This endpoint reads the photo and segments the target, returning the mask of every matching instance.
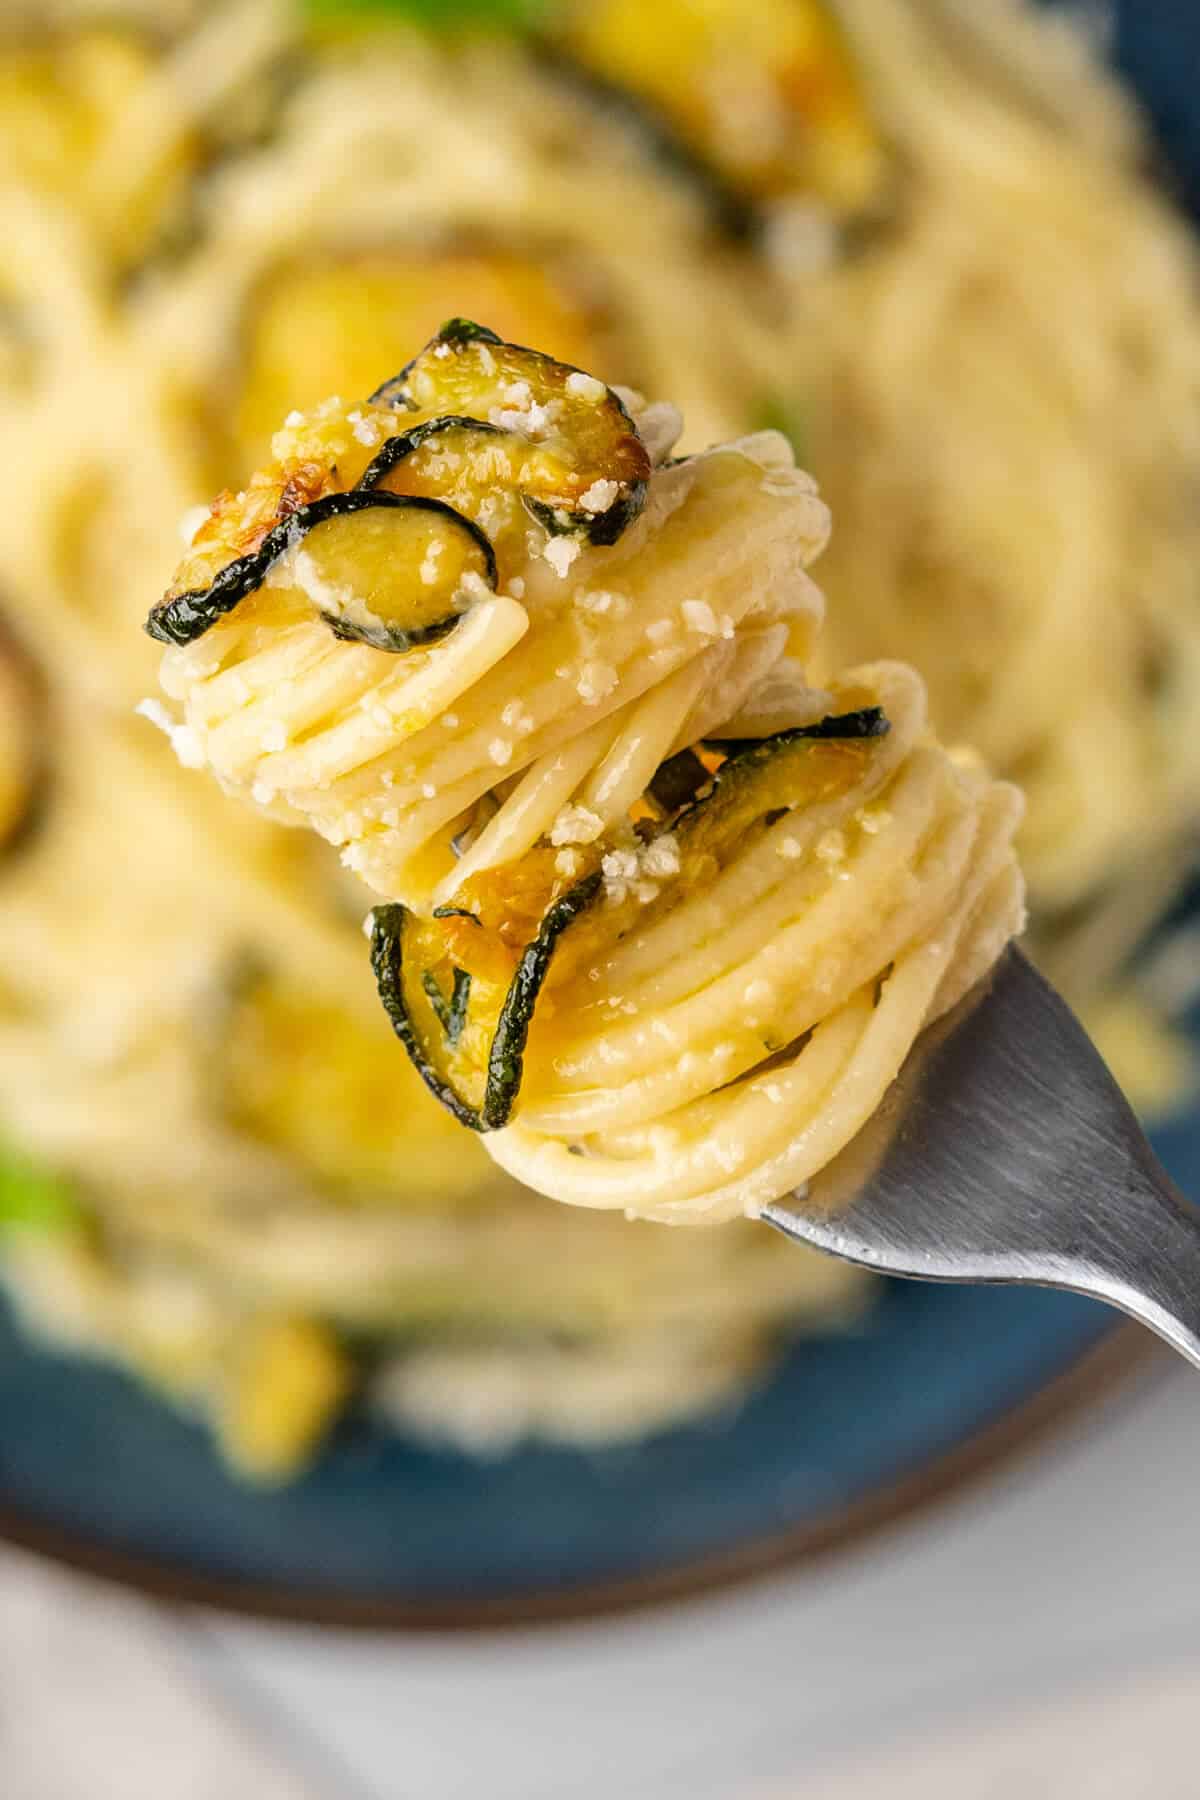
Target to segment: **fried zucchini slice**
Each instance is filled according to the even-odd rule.
[[[624,104],[644,108],[653,132],[683,153],[687,161],[713,172],[719,185],[755,205],[798,195],[812,195],[840,212],[855,212],[869,203],[879,187],[883,162],[881,147],[845,37],[830,7],[821,0],[668,0],[649,6],[641,0],[571,0],[549,27],[552,48]]]
[[[298,579],[336,634],[396,653],[433,642],[451,629],[475,592],[499,585],[494,542],[509,544],[526,510],[551,534],[571,533],[599,544],[612,544],[643,506],[650,469],[649,454],[619,398],[598,379],[533,351],[501,342],[488,328],[455,318],[384,388],[340,423],[359,443],[383,444],[348,492],[355,468],[340,474],[345,450],[329,450],[341,403],[334,399],[316,410],[326,435],[252,480],[244,491],[220,495],[171,588],[150,614],[145,629],[160,642],[182,646],[193,642],[261,586],[276,564],[295,551]],[[416,414],[408,431],[393,428]]]
[[[352,1361],[328,1326],[310,1318],[282,1316],[255,1320],[238,1349],[218,1417],[218,1432],[222,1450],[232,1466],[252,1481],[267,1484],[287,1482],[312,1460],[318,1446],[347,1401],[357,1375]]]
[[[549,532],[580,534],[593,544],[613,544],[641,509],[650,472],[649,456],[621,400],[601,380],[541,353],[501,341],[495,333],[467,319],[452,318],[405,368],[371,396],[372,402],[421,413],[421,427],[438,425],[437,442],[466,462],[466,479],[488,488],[507,478],[494,467],[497,456],[507,463],[528,510]],[[426,438],[396,449],[386,445],[371,480],[393,477],[408,457],[430,445]]]
[[[255,548],[222,567],[207,587],[170,593],[151,612],[145,629],[159,641],[181,645],[192,642],[261,586],[274,566],[292,552],[302,553],[301,581],[335,634],[396,654],[438,640],[454,627],[477,588],[495,589],[498,571],[489,539],[477,525],[444,502],[427,496],[403,496],[371,489],[325,495],[285,515],[269,528]]]

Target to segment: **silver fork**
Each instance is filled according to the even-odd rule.
[[[1073,1014],[1018,949],[1011,946],[988,979],[920,1040],[876,1115],[842,1154],[803,1191],[764,1209],[763,1218],[795,1240],[890,1275],[937,1281],[1027,1284],[1060,1288],[1102,1299],[1138,1319],[1200,1367],[1200,1211],[1184,1200],[1156,1161],[1130,1108]]]

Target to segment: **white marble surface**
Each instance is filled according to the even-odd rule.
[[[1200,1793],[1200,1530],[1200,1384],[1181,1370],[1074,1431],[1054,1449],[921,1523],[818,1571],[653,1616],[539,1633],[400,1639],[334,1637],[207,1618],[182,1619],[11,1556],[0,1560],[0,1793],[4,1800],[356,1800],[487,1795],[488,1800],[635,1799],[822,1800],[998,1800],[1005,1795],[1171,1800]]]

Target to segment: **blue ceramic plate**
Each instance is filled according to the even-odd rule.
[[[251,1494],[230,1481],[215,1461],[205,1433],[172,1415],[118,1373],[30,1351],[0,1316],[0,1531],[14,1539],[152,1589],[256,1611],[342,1622],[421,1624],[525,1618],[623,1605],[729,1578],[789,1556],[825,1549],[920,1503],[1019,1444],[1137,1360],[1150,1340],[1089,1302],[1047,1293],[896,1284],[857,1335],[801,1344],[734,1419],[672,1432],[635,1449],[592,1455],[532,1449],[491,1465],[424,1451],[354,1426],[306,1481],[279,1494]],[[1191,0],[1131,0],[1120,12],[1117,57],[1152,106],[1186,198],[1200,200],[1200,19]],[[1157,1149],[1183,1189],[1200,1196],[1200,1111],[1160,1136]]]

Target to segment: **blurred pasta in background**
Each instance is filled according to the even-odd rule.
[[[678,0],[367,6],[64,4],[4,10],[0,51],[0,457],[0,833],[0,1269],[23,1318],[60,1343],[125,1362],[179,1404],[211,1418],[227,1456],[250,1477],[280,1480],[304,1466],[347,1405],[365,1403],[419,1435],[489,1451],[531,1434],[602,1444],[733,1401],[793,1331],[844,1326],[869,1297],[861,1277],[746,1226],[696,1235],[553,1207],[503,1180],[425,1095],[379,1015],[360,935],[361,901],[327,848],[227,805],[200,775],[181,784],[167,742],[133,709],[154,687],[155,651],[138,626],[174,566],[199,502],[256,466],[288,409],[367,392],[452,313],[682,407],[691,448],[767,424],[785,428],[832,506],[836,532],[817,572],[828,597],[831,662],[900,655],[923,669],[942,736],[967,736],[1030,800],[1024,840],[1038,954],[1093,1020],[1133,1091],[1159,1099],[1187,1077],[1163,1020],[1123,975],[1129,958],[1186,877],[1200,802],[1200,323],[1191,237],[1148,180],[1146,139],[1131,106],[1078,35],[1013,0]]]

